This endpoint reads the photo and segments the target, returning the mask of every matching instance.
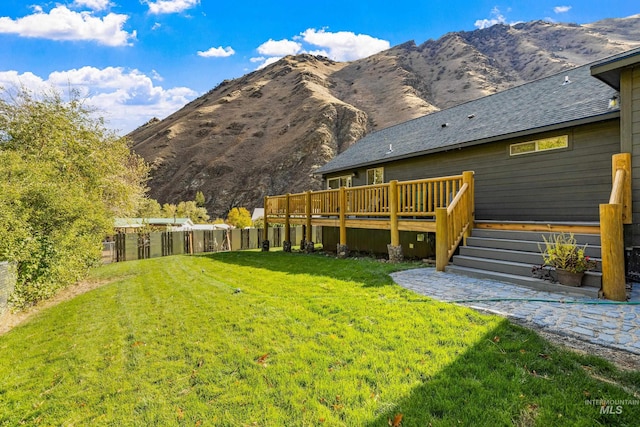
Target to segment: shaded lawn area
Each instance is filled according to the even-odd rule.
[[[449,425],[638,425],[640,405],[624,405],[621,413],[601,414],[600,407],[584,402],[591,399],[637,400],[640,372],[620,372],[601,359],[561,351],[532,333],[503,319],[421,297],[394,284],[387,273],[413,264],[394,265],[367,259],[353,260],[277,252],[237,252],[198,256],[180,256],[108,265],[94,271],[92,280],[108,280],[112,283],[52,308],[0,338],[0,425],[61,425],[316,426],[385,426],[401,420],[401,426]]]

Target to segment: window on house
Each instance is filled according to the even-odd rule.
[[[346,175],[348,176],[343,176],[331,178],[330,177],[327,181],[327,188],[330,189],[337,189],[343,186],[346,187],[351,187],[352,185],[352,179],[351,175]]]
[[[568,135],[563,135],[561,136],[547,138],[510,145],[510,155],[513,156],[557,149],[568,148]]]
[[[384,183],[384,170],[383,166],[378,168],[370,169],[367,170],[367,185],[380,184]]]

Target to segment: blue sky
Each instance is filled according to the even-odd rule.
[[[541,19],[557,22],[587,23],[606,18],[620,18],[640,13],[640,7],[635,0],[503,1],[431,1],[329,0],[307,3],[295,1],[131,0],[84,0],[32,1],[0,0],[0,86],[10,90],[22,85],[38,92],[54,87],[66,94],[70,88],[79,90],[88,102],[98,107],[110,126],[123,135],[154,117],[163,118],[227,79],[233,79],[264,66],[287,54],[307,53],[322,54],[340,62],[362,58],[412,39],[418,44],[454,31],[470,31],[500,22],[508,24]]]

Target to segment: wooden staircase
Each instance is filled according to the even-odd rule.
[[[532,270],[533,266],[539,266],[544,262],[539,248],[544,248],[543,236],[547,238],[554,233],[535,231],[523,231],[484,229],[473,229],[471,235],[467,240],[466,245],[459,248],[459,254],[453,256],[452,261],[445,270],[475,277],[492,279],[509,282],[537,290],[598,298],[602,283],[602,275],[600,268],[601,249],[600,244],[600,234],[573,234],[579,245],[587,245],[585,253],[598,261],[598,270],[586,272],[581,287],[572,287],[533,277]]]

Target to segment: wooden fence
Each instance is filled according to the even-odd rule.
[[[103,243],[103,263],[119,262],[132,260],[152,258],[171,255],[204,253],[237,250],[260,249],[262,244],[263,229],[251,228],[253,229],[213,230],[202,230],[171,232],[132,233],[120,233],[115,236],[114,241]],[[268,230],[268,236],[272,247],[280,247],[284,241],[284,227],[273,227]],[[303,227],[293,227],[290,231],[290,235],[301,240],[304,238]],[[321,242],[321,232],[319,228],[313,227],[312,233],[317,242]]]

